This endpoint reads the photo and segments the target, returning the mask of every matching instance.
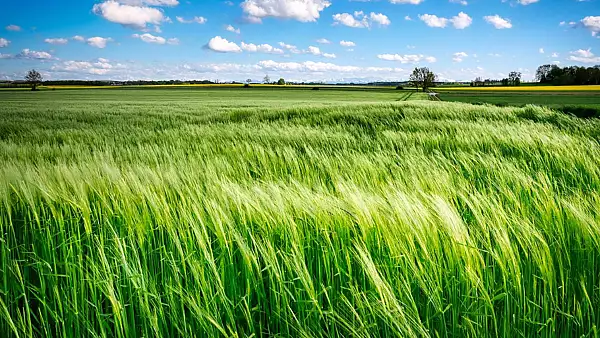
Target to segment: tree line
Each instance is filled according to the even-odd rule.
[[[600,65],[589,67],[570,66],[562,68],[556,65],[551,65],[543,65],[538,68],[536,72],[536,78],[540,83],[556,85],[600,85]]]

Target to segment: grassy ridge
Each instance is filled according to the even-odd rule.
[[[538,107],[506,108],[435,102],[396,102],[403,94],[304,92],[255,95],[244,92],[184,91],[83,91],[75,93],[0,93],[0,207],[0,268],[0,332],[26,337],[31,336],[426,336],[437,337],[596,336],[600,317],[600,195],[600,123],[595,120],[579,120]]]

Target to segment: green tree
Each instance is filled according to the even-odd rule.
[[[279,85],[285,85],[286,83],[284,79],[282,78],[280,78],[277,83]]]
[[[424,92],[430,87],[432,87],[437,78],[435,74],[426,67],[420,68],[415,68],[412,73],[409,80],[417,89],[422,88]]]
[[[41,74],[34,69],[33,69],[29,71],[25,77],[25,81],[32,86],[32,91],[36,91],[37,90],[37,86],[42,82],[43,78]]]

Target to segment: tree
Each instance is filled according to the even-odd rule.
[[[268,74],[266,75],[265,76],[263,80],[263,83],[268,84],[272,81],[271,80]]]
[[[252,79],[247,79],[246,82],[248,84],[250,84],[252,81]]]
[[[415,68],[412,73],[409,81],[415,86],[418,91],[419,87],[423,88],[423,91],[432,86],[436,80],[436,75],[426,67],[420,68]]]
[[[282,78],[280,78],[277,83],[279,85],[285,85],[286,83],[284,79]]]
[[[516,72],[514,71],[509,73],[509,80],[512,86],[519,86],[521,81],[521,75],[523,75],[519,72]]]
[[[32,69],[27,74],[25,78],[25,81],[32,86],[32,91],[36,91],[37,90],[37,86],[41,83],[43,79],[42,75],[38,72],[36,70]]]

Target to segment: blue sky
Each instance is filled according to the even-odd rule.
[[[404,80],[415,66],[428,66],[443,80],[470,80],[476,77],[501,78],[513,70],[521,71],[526,80],[532,78],[538,65],[552,63],[562,65],[600,65],[600,0],[238,0],[111,0],[105,1],[67,0],[54,1],[40,0],[2,0],[0,15],[0,79],[22,79],[27,69],[36,68],[48,79],[206,79],[226,81],[252,79],[260,81],[267,73],[272,79],[342,81]]]

